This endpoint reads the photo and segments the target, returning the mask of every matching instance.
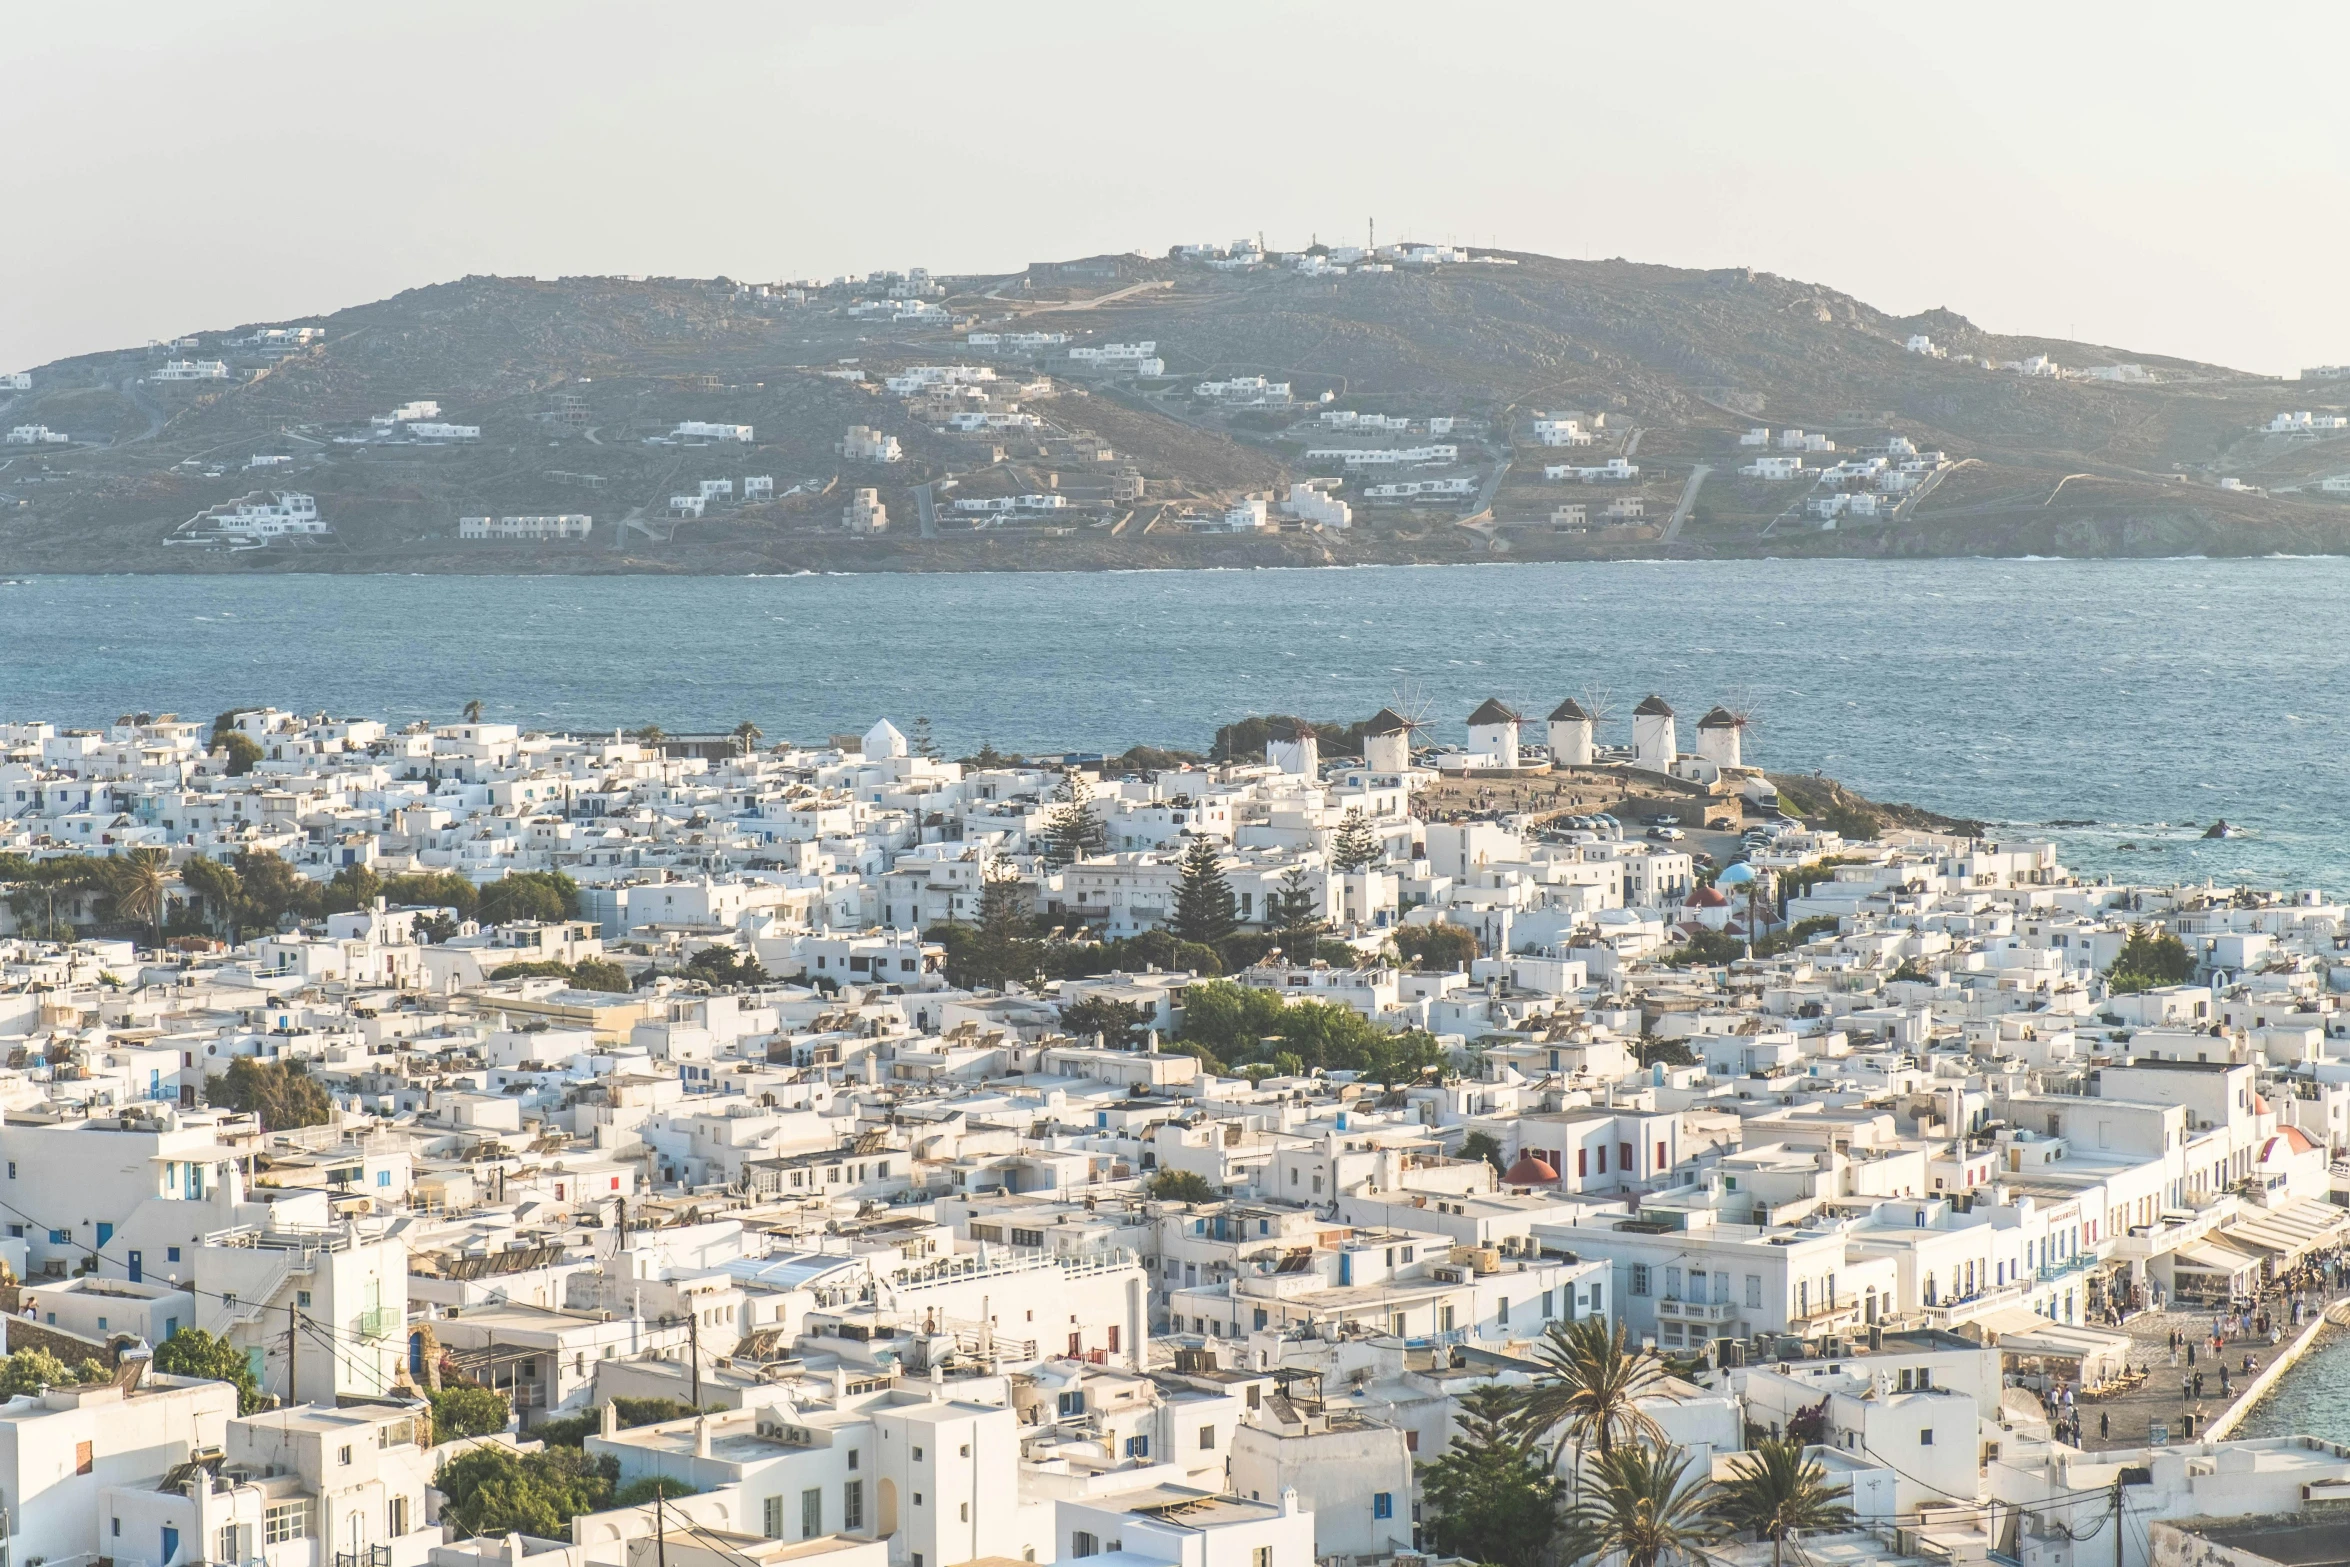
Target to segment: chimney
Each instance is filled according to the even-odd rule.
[[[599,1409],[600,1423],[600,1434],[607,1439],[615,1437],[619,1428],[618,1425],[616,1403],[608,1399]]]

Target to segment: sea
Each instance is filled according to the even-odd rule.
[[[0,585],[0,719],[97,726],[133,709],[201,717],[249,704],[451,722],[469,700],[526,729],[724,731],[749,718],[771,739],[815,739],[924,718],[949,756],[974,750],[1115,752],[1137,743],[1205,751],[1220,723],[1267,712],[1348,721],[1396,705],[1436,742],[1462,739],[1467,712],[1491,695],[1538,719],[1570,695],[1600,710],[1603,742],[1628,743],[1631,707],[1654,692],[1677,708],[1688,746],[1698,717],[1719,703],[1747,717],[1746,760],[2059,841],[2069,865],[2122,879],[2350,888],[2350,558],[1579,563],[1090,573],[792,575],[771,577],[387,576],[41,576]],[[2222,818],[2243,836],[2203,837]]]
[[[2305,1435],[2339,1443],[2350,1443],[2350,1329],[2328,1326],[2307,1354],[2281,1375],[2270,1394],[2250,1411],[2236,1429],[2237,1436],[2254,1437]]]

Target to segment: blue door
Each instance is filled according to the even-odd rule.
[[[180,1538],[179,1531],[176,1527],[166,1525],[161,1528],[161,1567],[170,1567],[177,1553]]]
[[[101,1221],[96,1226],[97,1248],[102,1250],[110,1243],[115,1227],[109,1222]]]
[[[135,1283],[143,1282],[143,1253],[134,1249],[127,1254],[127,1268],[129,1281]]]

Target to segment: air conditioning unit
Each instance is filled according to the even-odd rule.
[[[1471,1269],[1454,1266],[1441,1266],[1431,1269],[1431,1277],[1440,1282],[1454,1284],[1463,1284],[1469,1282],[1472,1275]]]

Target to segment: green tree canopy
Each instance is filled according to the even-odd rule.
[[[231,866],[203,856],[194,856],[182,863],[179,871],[183,887],[199,901],[207,924],[216,931],[233,936],[238,929],[244,896],[242,879]]]
[[[1486,1162],[1498,1172],[1507,1172],[1502,1145],[1490,1134],[1479,1130],[1467,1133],[1456,1156],[1464,1160],[1474,1159]]]
[[[1562,1523],[1558,1511],[1561,1485],[1538,1446],[1513,1427],[1515,1397],[1512,1389],[1488,1382],[1460,1395],[1456,1430],[1444,1456],[1419,1466],[1432,1543],[1444,1553],[1499,1567],[1540,1567]]]
[[[1462,926],[1440,921],[1435,923],[1398,925],[1389,936],[1403,960],[1414,969],[1429,972],[1449,972],[1466,969],[1479,955],[1479,947],[1475,934]]]
[[[443,1463],[434,1483],[448,1500],[441,1516],[464,1536],[518,1533],[544,1538],[566,1538],[573,1517],[612,1506],[617,1464],[612,1459],[592,1460],[579,1449],[555,1446],[526,1455],[504,1445],[482,1445]]]
[[[385,893],[385,880],[369,866],[351,865],[340,868],[329,882],[323,896],[323,911],[331,913],[365,909],[371,906],[374,898]]]
[[[934,928],[928,935],[946,946],[946,972],[951,983],[966,988],[1002,989],[1013,980],[1027,978],[1037,971],[1040,946],[1033,938],[1025,885],[1010,867],[990,864],[983,873],[975,924],[954,923]]]
[[[607,959],[590,957],[581,959],[572,966],[571,981],[576,988],[613,993],[627,993],[633,988],[628,971],[618,963]]]
[[[256,1115],[265,1129],[274,1132],[327,1123],[334,1107],[326,1091],[297,1063],[240,1056],[230,1063],[225,1073],[207,1076],[205,1083],[206,1103]]]
[[[1056,803],[1045,815],[1043,857],[1049,866],[1065,866],[1085,857],[1102,853],[1107,849],[1107,830],[1094,804],[1090,779],[1078,768],[1065,769],[1053,795]]]
[[[106,863],[105,879],[118,919],[149,925],[155,946],[161,946],[163,921],[169,901],[171,855],[167,849],[144,846]]]
[[[1330,855],[1333,867],[1343,872],[1354,873],[1374,864],[1382,858],[1383,850],[1381,843],[1369,820],[1358,807],[1348,807],[1332,840]]]
[[[228,1382],[238,1389],[240,1414],[250,1414],[260,1406],[264,1399],[248,1357],[225,1338],[218,1338],[199,1328],[182,1327],[154,1348],[153,1369],[164,1374]]]
[[[1580,1501],[1568,1512],[1564,1549],[1574,1561],[1592,1561],[1619,1554],[1624,1567],[1694,1567],[1706,1560],[1706,1549],[1721,1540],[1726,1530],[1713,1511],[1715,1498],[1712,1484],[1702,1476],[1689,1476],[1689,1455],[1661,1443],[1629,1443],[1591,1458]]]
[[[1185,987],[1182,1039],[1239,1068],[1251,1063],[1294,1062],[1286,1071],[1298,1074],[1310,1069],[1359,1072],[1389,1084],[1417,1078],[1430,1068],[1443,1066],[1446,1054],[1433,1037],[1421,1031],[1393,1033],[1378,1028],[1349,1006],[1313,1000],[1287,1001],[1277,992],[1221,980],[1204,980]]]
[[[1665,1433],[1639,1405],[1641,1398],[1665,1395],[1668,1370],[1655,1355],[1631,1343],[1621,1318],[1613,1324],[1596,1316],[1547,1326],[1535,1353],[1544,1370],[1540,1380],[1518,1391],[1523,1428],[1529,1436],[1605,1456],[1637,1441],[1663,1442]]]
[[[683,971],[685,976],[719,987],[752,986],[771,982],[773,976],[762,966],[754,955],[726,946],[709,946],[694,953],[688,960]]]
[[[230,776],[245,776],[264,758],[263,748],[247,734],[232,729],[217,739],[214,750],[226,757],[226,773]]]
[[[1750,1451],[1733,1456],[1730,1477],[1720,1488],[1717,1511],[1724,1524],[1772,1543],[1774,1567],[1781,1562],[1786,1540],[1805,1533],[1833,1531],[1851,1527],[1856,1516],[1845,1500],[1850,1487],[1828,1485],[1825,1464],[1798,1441],[1764,1437]]]
[[[1190,973],[1211,977],[1226,972],[1218,949],[1180,941],[1170,930],[1152,929],[1133,936],[1106,941],[1075,940],[1034,943],[1034,954],[1025,972],[1041,971],[1049,978],[1081,978],[1114,972],[1134,972],[1153,967],[1169,972]]]
[[[238,921],[246,926],[274,929],[287,919],[315,918],[323,909],[323,888],[273,851],[247,849],[236,854],[234,866],[243,888]]]
[[[481,888],[474,918],[486,926],[518,921],[559,922],[576,916],[579,887],[571,877],[558,871],[514,871]]]
[[[444,907],[453,910],[460,919],[472,919],[480,903],[480,891],[470,879],[455,871],[405,873],[385,880],[381,889],[388,902],[395,907]]]
[[[1233,895],[1220,865],[1220,845],[1214,838],[1196,837],[1184,855],[1176,896],[1176,907],[1170,927],[1179,940],[1213,947],[1232,934],[1236,926]]]
[[[2132,993],[2185,982],[2193,973],[2196,961],[2178,936],[2168,931],[2141,924],[2132,930],[2106,974],[2108,987],[2114,993]]]
[[[36,1396],[51,1387],[71,1385],[75,1379],[73,1374],[57,1357],[38,1347],[29,1347],[0,1360],[0,1397]]]
[[[1149,1196],[1162,1200],[1198,1203],[1218,1201],[1222,1195],[1215,1186],[1197,1173],[1186,1170],[1161,1170],[1151,1180],[1148,1186]]]
[[[1145,1042],[1155,1014],[1153,1008],[1140,1003],[1129,1003],[1096,996],[1069,1003],[1061,1007],[1062,1029],[1078,1040],[1099,1032],[1108,1048],[1124,1050],[1139,1049]]]
[[[439,1442],[488,1435],[504,1431],[509,1423],[510,1410],[507,1398],[493,1389],[472,1384],[454,1384],[428,1392],[427,1398],[432,1408],[435,1442]]]
[[[1284,952],[1302,954],[1314,949],[1327,923],[1321,914],[1319,900],[1311,885],[1312,873],[1302,864],[1294,867],[1281,878],[1278,891],[1268,897],[1267,921]]]

